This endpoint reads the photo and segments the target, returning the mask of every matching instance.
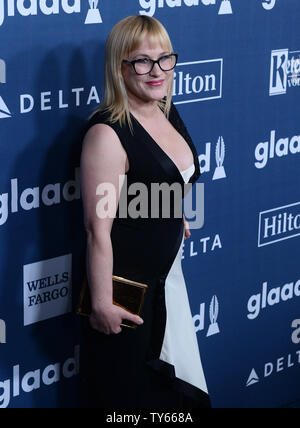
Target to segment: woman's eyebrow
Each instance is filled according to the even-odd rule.
[[[150,56],[144,53],[136,53],[134,56],[134,58],[138,56],[142,56],[145,57],[150,58]],[[161,53],[160,52],[159,57],[161,57],[163,55],[168,54],[170,53],[166,51]]]

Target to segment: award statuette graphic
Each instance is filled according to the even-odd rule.
[[[232,8],[230,0],[222,0],[221,7],[220,5],[219,15],[232,14],[233,14]]]
[[[89,9],[85,22],[85,24],[98,24],[103,22],[101,17],[100,12],[98,8],[98,4],[99,0],[89,0],[90,9]]]
[[[217,167],[214,174],[213,179],[214,180],[226,178],[226,173],[223,164],[224,164],[225,156],[225,145],[223,137],[221,136],[218,141],[216,148],[216,161]]]
[[[219,326],[217,322],[219,313],[219,305],[218,300],[216,296],[215,295],[212,299],[210,306],[210,317],[211,325],[210,325],[207,333],[207,337],[209,337],[220,333],[220,331]]]

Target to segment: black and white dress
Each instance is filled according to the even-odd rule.
[[[117,134],[128,156],[130,168],[126,175],[127,187],[125,191],[134,183],[142,183],[148,188],[148,218],[123,218],[118,211],[112,227],[111,236],[113,251],[113,274],[148,284],[142,316],[144,323],[135,330],[123,328],[120,334],[107,336],[91,329],[87,320],[83,320],[81,352],[81,396],[79,405],[84,407],[145,408],[159,408],[210,407],[208,391],[190,308],[186,286],[181,263],[184,240],[184,219],[175,215],[175,208],[171,198],[171,207],[170,218],[164,218],[160,212],[157,218],[151,217],[151,183],[166,184],[180,183],[183,196],[185,183],[195,184],[200,175],[199,161],[195,147],[173,103],[168,120],[183,137],[193,153],[194,163],[184,171],[180,171],[171,159],[132,115],[133,135],[128,126],[120,127],[118,123],[112,125],[104,113],[96,113],[88,124],[88,128],[99,123],[104,123],[112,127]],[[137,195],[127,195],[127,206]]]

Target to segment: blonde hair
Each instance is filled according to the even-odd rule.
[[[132,123],[129,110],[128,99],[127,93],[122,73],[122,61],[129,56],[131,52],[137,49],[146,38],[152,46],[160,45],[172,54],[173,50],[169,35],[164,27],[159,21],[154,18],[146,16],[129,16],[116,24],[111,31],[106,42],[104,84],[104,98],[97,111],[104,111],[109,113],[109,119],[112,123],[119,122],[120,126],[124,125],[127,121],[132,133]],[[164,113],[168,117],[170,112],[173,89],[173,78],[171,82],[166,97],[158,102]]]

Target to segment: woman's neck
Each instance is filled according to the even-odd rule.
[[[146,101],[130,96],[128,99],[129,109],[132,114],[136,117],[145,120],[150,119],[159,112],[158,101]]]

